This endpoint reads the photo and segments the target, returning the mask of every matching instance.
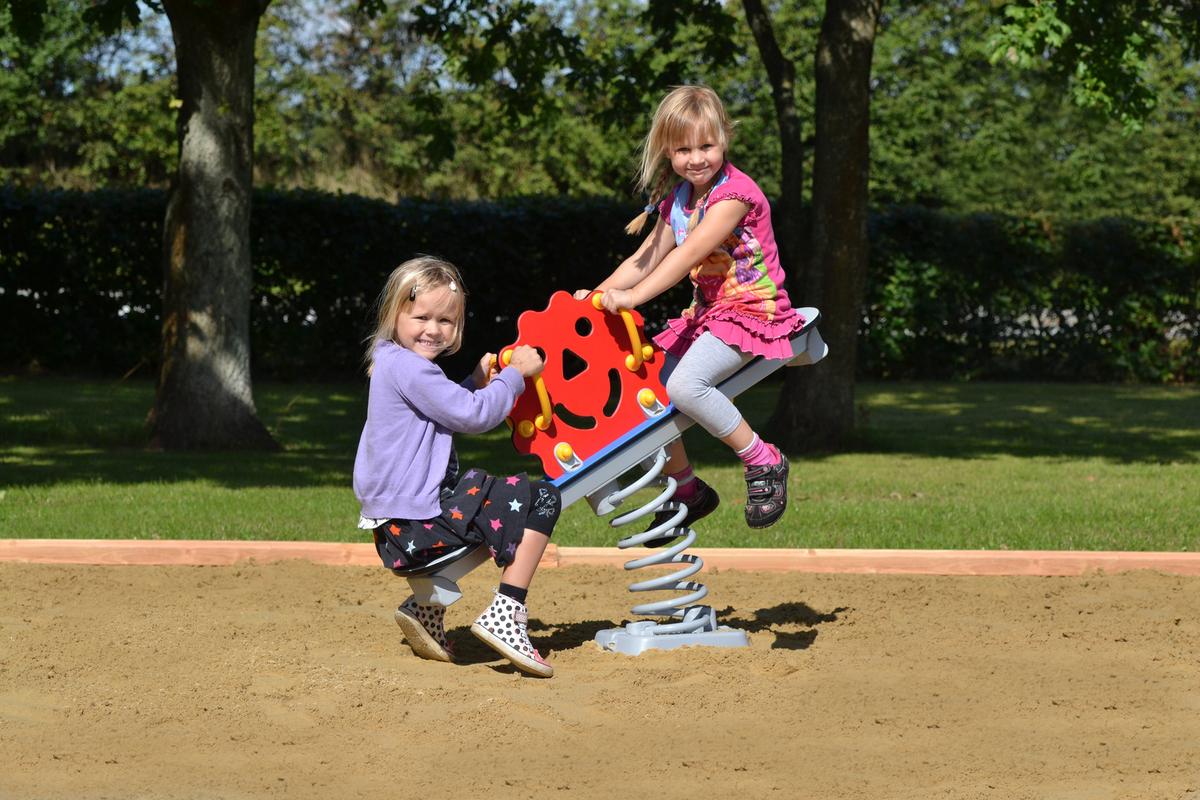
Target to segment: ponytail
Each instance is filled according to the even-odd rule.
[[[637,235],[643,230],[646,224],[657,209],[656,202],[660,200],[670,181],[669,170],[663,169],[659,173],[649,194],[648,201],[642,212],[629,222],[625,227],[625,232],[629,235]]]

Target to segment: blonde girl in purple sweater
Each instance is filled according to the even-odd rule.
[[[484,353],[471,375],[461,382],[450,381],[434,359],[457,351],[461,343],[465,310],[465,286],[453,264],[423,255],[403,263],[392,272],[379,299],[377,325],[365,355],[370,379],[368,410],[354,465],[353,487],[361,506],[360,528],[372,530],[378,555],[388,569],[411,569],[428,563],[449,551],[470,544],[485,544],[502,572],[500,587],[488,608],[474,621],[471,632],[527,674],[550,678],[554,670],[531,644],[527,630],[527,590],[562,508],[558,489],[545,481],[530,481],[524,473],[496,477],[477,467],[460,472],[452,444],[453,433],[479,434],[493,429],[508,414],[525,385],[524,379],[541,373],[543,363],[535,348],[515,347],[509,365],[497,370],[494,353]],[[394,615],[416,655],[451,662],[454,653],[444,631],[444,607],[419,605],[410,596]]]

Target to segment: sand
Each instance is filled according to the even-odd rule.
[[[530,597],[531,634],[558,671],[549,681],[520,675],[468,634],[469,623],[489,600],[496,573],[485,566],[464,581],[465,598],[449,610],[448,625],[462,662],[449,665],[415,658],[404,643],[391,613],[407,593],[404,583],[381,569],[289,563],[216,567],[113,567],[0,564],[0,798],[527,798],[560,795],[576,798],[1005,798],[1200,800],[1200,578],[1144,572],[1076,577],[936,577],[719,572],[704,575],[723,622],[750,632],[750,648],[691,648],[632,657],[600,651],[592,635],[629,617],[628,575],[609,567],[563,567],[538,574]]]

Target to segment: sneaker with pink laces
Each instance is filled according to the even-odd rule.
[[[490,606],[476,619],[471,628],[473,634],[499,653],[521,670],[529,674],[541,677],[551,677],[554,671],[552,665],[545,661],[529,640],[527,629],[528,615],[526,606],[512,598],[497,592]]]
[[[745,518],[749,527],[758,529],[768,527],[776,523],[787,508],[787,484],[789,469],[788,459],[781,455],[780,463],[773,465],[746,466],[744,476],[747,486],[747,498],[745,508]]]
[[[395,620],[402,630],[406,640],[416,655],[423,658],[448,662],[453,662],[453,651],[445,635],[444,626],[445,607],[438,605],[419,605],[411,595],[395,612]]]

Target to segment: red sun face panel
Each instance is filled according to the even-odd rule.
[[[546,364],[540,376],[551,413],[547,421],[535,380],[529,378],[508,419],[513,429],[513,443],[518,452],[538,455],[548,479],[558,478],[664,408],[670,402],[659,378],[665,354],[645,339],[642,316],[635,311],[628,312],[640,343],[641,364],[633,354],[628,326],[622,315],[595,308],[591,298],[577,301],[567,292],[555,292],[544,311],[525,311],[518,319],[518,340],[501,351],[502,364],[507,350],[524,343],[543,352]],[[569,445],[571,456],[560,460],[566,449],[557,446]]]

